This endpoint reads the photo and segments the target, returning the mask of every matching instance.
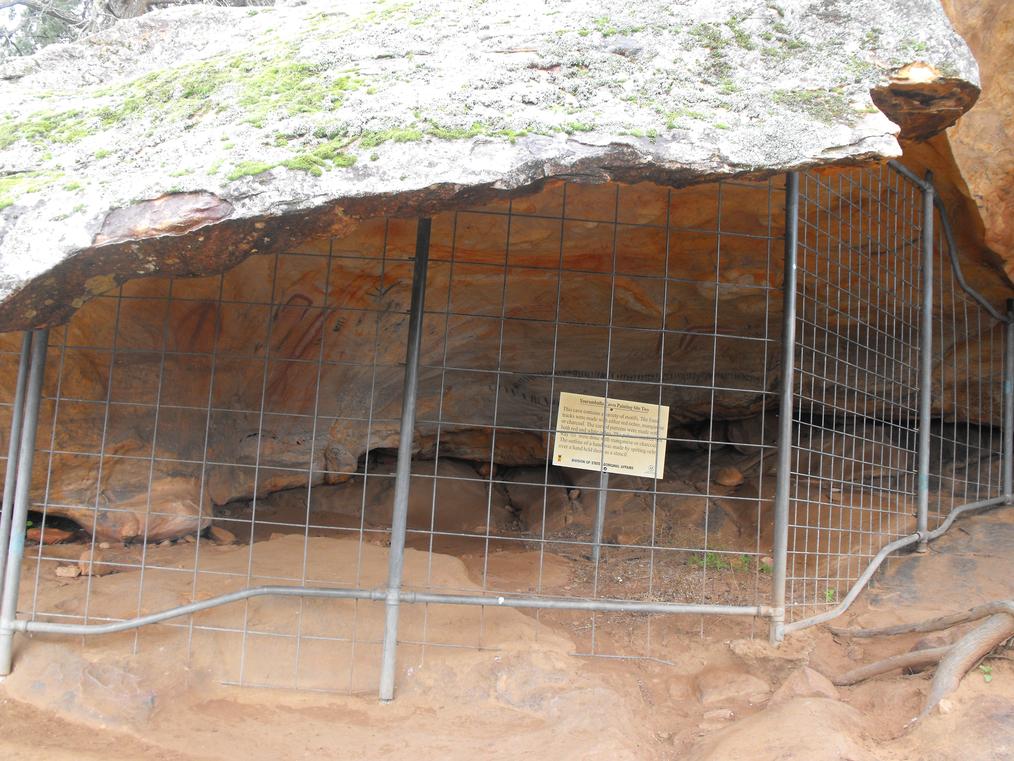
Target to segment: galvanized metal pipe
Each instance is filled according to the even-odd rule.
[[[403,397],[389,556],[389,567],[386,602],[386,612],[379,694],[381,701],[392,701],[394,694],[399,608],[403,569],[411,470],[412,450],[415,425],[419,362],[431,228],[431,219],[423,218],[418,221],[409,323],[408,341],[403,389]]]
[[[941,198],[934,193],[933,203],[939,213],[942,228],[947,242],[948,254],[955,279],[960,287],[992,316],[1002,322],[1004,318],[989,301],[966,282],[959,260],[955,241],[947,210]],[[900,174],[923,190],[935,190],[931,177],[922,178],[897,161],[893,160],[888,162],[889,167]]]
[[[599,489],[597,497],[597,503],[596,516],[594,528],[593,547],[593,566],[597,569],[599,563],[603,538],[608,489],[609,474],[604,468],[600,474]]]
[[[920,329],[918,462],[917,485],[917,532],[921,538],[918,551],[925,552],[927,548],[928,520],[932,401],[933,339],[933,293],[934,247],[933,242],[934,188],[931,181],[931,177],[929,173],[922,187],[923,203],[921,270],[921,306]]]
[[[988,313],[996,320],[1003,321],[1004,317],[985,297],[967,283],[965,279],[958,255],[958,251],[949,217],[945,206],[939,196],[934,195],[934,203],[938,212],[947,245],[947,249],[954,277],[961,289],[970,296]]]
[[[646,614],[725,615],[773,618],[779,612],[771,606],[738,606],[614,600],[582,600],[573,598],[477,595],[460,595],[398,591],[398,601],[413,604],[445,604],[480,605],[521,609],[538,609],[641,613]],[[386,603],[391,594],[386,588],[373,590],[284,586],[263,586],[250,588],[128,620],[101,624],[71,624],[41,621],[14,621],[13,631],[33,633],[91,636],[125,631],[255,597],[300,597],[334,599],[354,599]],[[899,549],[919,541],[919,534],[911,534],[886,545],[872,560],[869,566],[838,607],[821,615],[789,624],[781,628],[784,634],[824,622],[844,613],[865,586],[887,556]],[[965,505],[954,509],[942,525],[928,535],[931,540],[943,535],[959,516],[967,512],[1003,504],[1004,499],[1000,497]]]
[[[921,178],[914,172],[896,160],[889,160],[888,166],[923,190],[931,186],[928,180]]]
[[[675,614],[696,615],[709,614],[756,617],[769,615],[770,608],[763,606],[738,606],[614,600],[589,600],[555,597],[512,597],[488,595],[456,595],[452,594],[400,591],[398,597],[400,602],[411,604],[434,604],[473,605],[519,609],[566,610],[652,614]],[[294,597],[324,599],[352,599],[385,603],[390,595],[387,589],[359,589],[319,588],[295,586],[260,586],[246,589],[132,619],[101,624],[74,624],[44,621],[15,621],[13,629],[17,631],[38,634],[61,634],[77,636],[91,636],[121,632],[200,612],[216,607],[257,597]]]
[[[1007,307],[1007,321],[1005,331],[1005,358],[1003,384],[1004,412],[1003,439],[1003,489],[1007,504],[1014,502],[1014,300],[1008,300]]]
[[[15,390],[15,394],[8,433],[9,443],[0,517],[0,600],[4,583],[6,562],[11,532],[11,526],[17,467],[23,418],[24,398],[31,348],[31,331],[24,332]]]
[[[784,626],[784,633],[790,633],[829,621],[843,614],[847,610],[869,582],[887,557],[898,550],[921,542],[923,538],[919,533],[914,533],[898,539],[886,545],[873,557],[861,576],[856,581],[840,604],[833,609],[812,617],[793,622]],[[1004,504],[1005,500],[1002,496],[963,505],[952,510],[945,521],[936,529],[926,535],[926,540],[933,540],[944,534],[958,517],[967,512]]]
[[[27,383],[23,423],[21,431],[9,545],[0,608],[0,676],[6,676],[11,672],[14,625],[17,608],[21,567],[31,484],[37,426],[48,343],[48,329],[33,330],[31,345],[31,361]]]
[[[796,294],[799,210],[799,173],[791,172],[786,175],[786,211],[784,253],[782,350],[782,367],[779,411],[776,490],[774,500],[774,523],[772,585],[772,611],[769,637],[772,644],[781,641],[784,635],[784,621],[786,598],[788,527],[789,515],[794,397],[795,348],[796,338]]]

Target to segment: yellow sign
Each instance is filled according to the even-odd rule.
[[[664,472],[669,407],[637,402],[562,392],[559,399],[553,462],[560,466],[653,478],[660,478]]]

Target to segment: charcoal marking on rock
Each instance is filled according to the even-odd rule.
[[[327,315],[322,311],[313,317],[308,325],[300,330],[300,326],[313,301],[307,301],[303,315],[286,320],[287,326],[283,326],[276,313],[275,323],[272,327],[273,333],[279,326],[286,330],[281,336],[276,344],[279,349],[285,348],[284,355],[290,358],[305,358],[308,351],[316,347],[319,349],[321,334]],[[313,354],[319,353],[313,350]]]
[[[382,285],[378,285],[366,292],[366,295],[374,300],[374,301],[379,302],[393,289],[400,284],[400,280],[396,280],[387,286]]]

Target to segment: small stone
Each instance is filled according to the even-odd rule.
[[[804,666],[791,674],[775,692],[771,699],[771,705],[776,705],[794,698],[811,698],[816,697],[837,700],[839,696],[838,690],[826,677],[810,667]]]
[[[744,480],[743,474],[736,467],[728,466],[719,469],[715,474],[713,479],[715,483],[722,486],[731,487],[739,486]]]
[[[734,713],[731,709],[721,708],[719,709],[715,709],[705,712],[702,717],[705,722],[722,721],[732,720],[734,717]]]
[[[940,700],[937,706],[940,714],[948,714],[952,712],[954,708],[954,703],[950,700],[945,698]]]
[[[234,544],[236,541],[236,536],[230,531],[222,527],[214,525],[208,528],[207,535],[210,540],[216,544],[223,545]]]
[[[111,544],[108,542],[101,542],[98,546],[100,547],[99,548],[103,550],[107,550],[111,548]]]
[[[698,696],[703,704],[708,705],[716,703],[737,701],[760,702],[764,700],[771,691],[768,683],[761,679],[748,673],[725,670],[709,670],[697,675],[695,679],[695,685]]]
[[[103,564],[104,558],[103,554],[99,551],[95,551],[93,556],[92,550],[86,549],[80,554],[78,562],[78,566],[81,575],[87,576],[89,575],[97,577],[107,575],[115,572],[112,567]]]
[[[183,536],[183,541],[189,544],[194,544],[197,540],[195,536],[191,534]]]
[[[75,578],[81,575],[81,569],[76,565],[62,565],[56,567],[55,572],[56,576],[64,578]]]
[[[64,530],[52,527],[33,527],[26,530],[26,539],[32,541],[48,545],[56,544],[64,542],[70,539],[74,536],[74,532]]]
[[[165,539],[158,543],[158,546],[163,547],[167,547],[172,545],[173,543],[171,539]]]

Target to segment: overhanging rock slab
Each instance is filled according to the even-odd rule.
[[[55,45],[0,70],[0,332],[62,322],[87,299],[135,276],[207,274],[224,270],[251,253],[278,250],[297,237],[340,233],[364,216],[420,214],[525,189],[552,177],[684,184],[736,174],[774,172],[807,165],[857,162],[899,155],[898,129],[926,133],[944,129],[978,94],[976,65],[936,0],[819,0],[604,3],[590,2],[416,2],[316,2],[258,10],[192,6],[151,13],[73,45]],[[887,115],[875,106],[870,90],[886,92],[899,70],[904,82],[876,101]]]

